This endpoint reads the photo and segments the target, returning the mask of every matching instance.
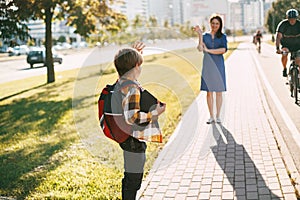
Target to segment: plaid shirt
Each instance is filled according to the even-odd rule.
[[[137,81],[133,81],[138,85],[133,84],[125,87],[120,90],[123,94],[122,105],[124,112],[125,119],[128,124],[137,125],[142,123],[149,122],[149,124],[142,130],[144,131],[134,130],[132,136],[140,140],[148,141],[153,142],[162,142],[162,137],[160,129],[157,120],[153,120],[153,119],[157,119],[158,112],[155,110],[147,113],[140,111],[140,102],[141,90],[143,91],[142,87],[140,85]],[[127,80],[125,79],[119,79],[120,84]]]

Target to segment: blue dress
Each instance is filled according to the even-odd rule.
[[[215,92],[219,92],[226,91],[226,87],[225,66],[224,61],[223,54],[211,54],[204,52],[203,65],[202,69],[201,82],[201,88],[199,88],[203,91]],[[227,40],[226,35],[223,34],[221,38],[217,38],[216,35],[212,40],[212,35],[209,33],[204,33],[203,36],[203,41],[207,48],[210,49],[226,48],[227,51]]]

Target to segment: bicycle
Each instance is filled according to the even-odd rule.
[[[253,37],[253,43],[254,43],[259,54],[261,53],[261,41],[262,35],[261,34],[259,35],[255,34]]]
[[[290,52],[291,53],[290,58],[291,63],[289,69],[288,78],[288,82],[290,87],[291,97],[294,97],[295,99],[295,104],[298,104],[298,94],[300,91],[300,80],[299,67],[296,63],[295,60],[297,52]],[[281,52],[284,54],[288,54],[289,52]]]
[[[261,52],[261,42],[259,42],[259,44],[257,48],[258,53],[260,54]]]
[[[256,39],[256,37],[254,37],[253,42],[254,46],[255,44],[256,49],[259,54],[261,53],[261,43],[260,39],[258,39],[260,40]]]

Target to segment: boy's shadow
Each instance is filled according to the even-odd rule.
[[[221,167],[233,188],[235,192],[236,199],[267,199],[277,200],[281,199],[271,191],[266,184],[261,174],[248,154],[246,150],[243,145],[237,144],[234,138],[230,132],[226,128],[220,124],[212,124],[212,131],[214,139],[218,143],[214,146],[211,146],[211,149],[220,167]],[[224,139],[221,135],[221,131],[223,133]]]

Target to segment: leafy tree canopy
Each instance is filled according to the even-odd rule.
[[[31,19],[42,19],[45,21],[46,31],[45,37],[46,45],[46,61],[48,80],[47,82],[50,83],[55,81],[52,53],[51,46],[52,48],[52,31],[51,27],[53,19],[67,19],[67,25],[74,26],[76,30],[74,32],[86,37],[87,37],[96,30],[97,25],[99,29],[106,28],[115,31],[119,29],[119,25],[123,23],[121,22],[127,19],[122,15],[114,12],[107,4],[108,1],[104,0],[0,0],[1,4],[1,14],[0,18],[1,32],[1,37],[6,38],[15,37],[28,34],[28,29],[25,22]],[[114,1],[110,0],[111,4]]]
[[[29,35],[28,34],[28,29],[24,21],[27,17],[24,15],[20,15],[17,8],[14,5],[12,1],[0,0],[0,38],[4,40],[6,39],[10,39],[13,37],[12,36],[16,35],[22,40],[26,39]]]
[[[6,15],[6,19],[11,22],[9,25],[10,29],[14,30],[16,34],[12,35],[20,35],[20,31],[16,32],[21,28],[20,25],[24,25],[22,31],[27,32],[27,27],[24,22],[30,19],[40,19],[45,20],[45,10],[50,8],[51,12],[51,19],[67,19],[67,25],[75,27],[75,32],[85,37],[94,32],[97,26],[97,24],[101,26],[101,28],[108,29],[112,26],[116,29],[120,29],[121,25],[120,23],[125,23],[127,19],[124,15],[115,12],[107,5],[107,1],[99,0],[1,0],[1,16]],[[8,28],[6,25],[5,29],[7,33]],[[5,23],[2,19],[0,23]],[[16,25],[19,29],[14,28]],[[5,27],[1,25],[1,29]]]
[[[299,13],[299,9],[300,0],[277,0],[272,3],[272,6],[267,15],[266,26],[271,33],[275,33],[277,25],[278,25],[280,21],[286,18],[286,11],[289,9],[293,8],[298,10]]]

